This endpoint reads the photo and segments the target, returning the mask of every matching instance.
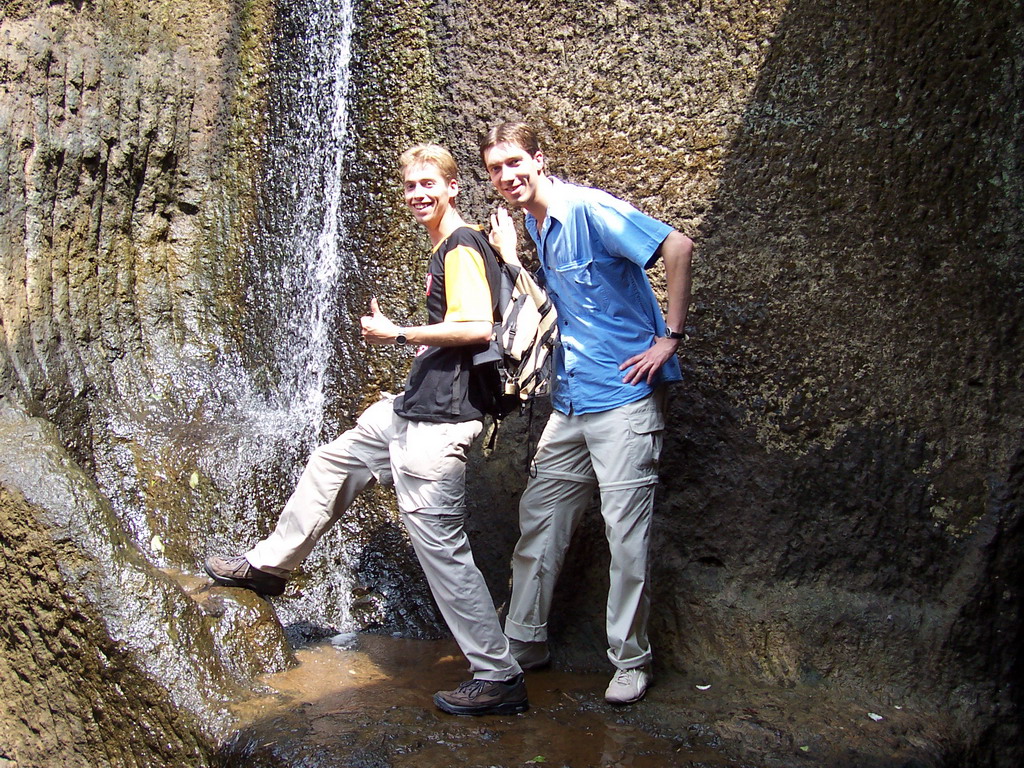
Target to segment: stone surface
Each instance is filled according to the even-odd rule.
[[[687,673],[738,673],[781,686],[812,686],[910,697],[953,716],[957,756],[969,764],[1012,764],[1020,757],[1020,587],[1021,475],[1021,120],[1019,8],[1012,4],[900,2],[608,3],[596,8],[538,0],[498,8],[439,3],[436,54],[444,78],[443,131],[480,182],[473,209],[478,218],[493,198],[479,170],[474,141],[489,122],[527,117],[541,128],[554,173],[615,192],[695,238],[696,292],[682,357],[688,381],[675,394],[664,458],[655,548],[655,640],[662,667]],[[601,664],[605,554],[600,520],[594,513],[582,527],[553,619],[563,660],[578,665]]]
[[[1020,142],[1024,61],[1019,3],[780,0],[574,3],[364,0],[356,6],[352,153],[343,171],[352,203],[346,234],[364,272],[336,325],[340,348],[354,342],[358,310],[376,292],[394,318],[421,312],[419,261],[426,245],[402,211],[394,183],[396,150],[413,140],[439,139],[453,148],[463,168],[462,207],[480,223],[495,200],[478,165],[476,138],[490,122],[522,116],[539,124],[554,172],[616,193],[695,238],[696,291],[682,358],[687,377],[672,401],[657,519],[653,627],[660,675],[746,679],[756,688],[839,701],[904,700],[942,724],[946,742],[928,741],[901,763],[1016,766],[1021,759],[1021,263],[1024,193]],[[231,499],[220,454],[254,451],[259,440],[228,419],[238,395],[219,373],[237,359],[262,391],[274,391],[277,373],[264,362],[276,339],[262,309],[247,302],[267,266],[246,257],[260,202],[257,184],[275,21],[274,4],[15,0],[0,15],[0,392],[28,413],[51,420],[69,457],[111,502],[123,532],[152,563],[194,571],[209,538],[228,541]],[[357,613],[368,627],[428,635],[437,625],[388,500],[381,494],[367,507],[356,568]],[[527,419],[516,417],[503,427],[496,455],[473,460],[473,544],[499,604],[505,597]],[[600,520],[592,509],[573,548],[553,620],[556,663],[583,669],[602,667],[605,552]],[[375,391],[400,385],[406,360],[393,350],[378,358],[339,356],[361,383],[335,395],[331,423],[345,425]],[[282,457],[244,477],[265,525],[305,457],[285,445]],[[46,550],[48,533],[8,489],[5,543],[28,536]],[[758,742],[769,730],[721,719],[718,734]],[[95,647],[107,647],[95,628],[110,605],[82,607]],[[182,755],[201,746],[164,719]],[[89,713],[70,701],[67,727],[81,731]],[[665,712],[660,727],[671,733],[690,715]],[[82,755],[100,743],[85,735],[73,740]],[[153,531],[167,541],[163,555],[148,548]],[[67,668],[68,681],[93,674],[82,666]],[[43,594],[62,596],[67,587],[56,580]],[[1,588],[13,606],[20,588]],[[66,555],[50,552],[48,572]]]
[[[127,538],[105,500],[59,444],[55,429],[43,420],[30,418],[5,404],[0,404],[0,453],[19,458],[0,465],[0,538],[2,542],[3,634],[0,640],[0,752],[20,766],[212,765],[212,745],[230,729],[229,703],[248,696],[255,675],[282,669],[295,660],[267,603],[246,592],[238,603],[229,596],[205,605],[190,599],[178,583],[150,565]]]

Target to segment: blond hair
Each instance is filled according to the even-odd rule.
[[[411,166],[428,164],[437,168],[447,183],[457,179],[458,175],[457,163],[449,151],[439,145],[431,143],[421,143],[413,146],[404,151],[399,158],[399,164],[402,174]]]

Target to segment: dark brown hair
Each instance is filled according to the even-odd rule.
[[[536,133],[531,126],[522,122],[505,122],[489,129],[480,142],[480,153],[482,161],[486,151],[499,143],[511,143],[521,148],[532,156],[541,151],[539,141]]]

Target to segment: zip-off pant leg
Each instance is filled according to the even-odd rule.
[[[402,517],[434,598],[452,634],[469,663],[474,678],[503,681],[522,671],[510,652],[508,640],[503,633],[486,583],[473,558],[465,527],[465,479],[466,455],[470,445],[482,429],[480,421],[451,424],[411,422],[398,417],[391,445],[392,469]]]
[[[502,681],[520,673],[521,669],[510,652],[508,640],[502,632],[492,599],[483,577],[475,563],[464,527],[465,514],[436,514],[417,512],[405,512],[402,517],[435,600],[451,632],[468,661],[473,678]]]
[[[527,642],[547,641],[547,624],[554,589],[572,537],[597,484],[580,423],[555,410],[550,416],[538,445],[534,461],[536,473],[529,481],[519,503],[520,537],[512,555],[512,588],[505,628],[508,637]]]
[[[655,487],[664,426],[664,394],[659,391],[648,398],[602,413],[567,416],[557,412],[553,413],[538,447],[536,477],[530,481],[519,506],[522,535],[513,556],[513,593],[505,628],[509,636],[524,641],[546,640],[551,597],[570,540],[595,483],[600,485],[602,514],[611,555],[610,587],[605,611],[610,660],[619,668],[631,668],[650,662],[651,654],[646,628],[649,614],[648,554]]]
[[[357,494],[376,480],[387,486],[394,482],[403,519],[440,610],[478,678],[504,680],[522,671],[511,655],[484,580],[474,562],[464,530],[466,452],[483,427],[479,421],[456,424],[439,424],[409,421],[393,414],[393,396],[388,395],[361,415],[355,427],[313,453],[272,534],[245,554],[252,566],[283,576],[300,565],[320,537],[345,513]]]
[[[316,449],[309,459],[296,487],[284,508],[273,532],[244,555],[254,567],[278,575],[286,575],[299,566],[322,535],[337,522],[358,494],[376,480],[387,486],[391,481],[389,446],[393,430],[393,396],[387,395],[362,413],[355,426],[330,443]]]
[[[633,489],[602,492],[601,509],[611,556],[609,572],[609,589],[606,607],[606,626],[609,660],[619,669],[629,669],[649,663],[652,657],[647,631],[647,624],[650,612],[648,551],[655,485]]]

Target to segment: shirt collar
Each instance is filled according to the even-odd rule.
[[[460,230],[464,228],[474,230],[478,232],[482,232],[482,227],[474,224],[463,224],[455,229],[439,242],[431,247],[430,254],[434,254],[454,235]]]
[[[554,219],[564,224],[568,215],[569,207],[567,196],[567,184],[556,177],[550,176],[551,187],[546,215],[546,219]],[[535,234],[538,232],[536,218],[531,214],[526,212],[526,220]]]

